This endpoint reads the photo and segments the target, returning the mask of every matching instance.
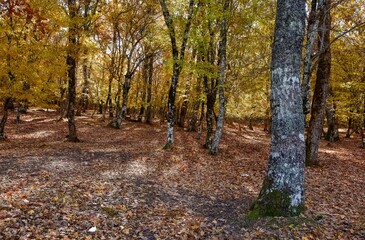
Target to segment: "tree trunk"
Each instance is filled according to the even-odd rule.
[[[148,58],[148,74],[147,91],[146,102],[147,108],[146,106],[146,111],[145,115],[146,123],[151,124],[152,122],[152,92],[153,74],[153,66],[154,58],[152,53]]]
[[[216,99],[217,92],[216,88],[214,88],[206,91],[207,100],[206,105],[206,124],[207,122],[206,130],[207,130],[205,143],[204,146],[206,148],[210,150],[213,139],[213,135],[214,115],[214,107]],[[206,86],[208,85],[206,84],[205,84]]]
[[[11,104],[12,106],[13,98],[9,97],[4,101],[3,111],[3,115],[0,124],[0,140],[2,140],[6,139],[5,128],[6,123],[8,118],[8,111]]]
[[[189,96],[190,83],[192,76],[189,76],[188,82],[186,84],[185,91],[183,97],[183,101],[180,109],[180,113],[179,117],[178,122],[179,127],[184,127],[185,121],[186,116],[188,108],[189,99],[188,94]]]
[[[332,143],[340,140],[339,135],[338,127],[336,117],[336,105],[333,99],[333,92],[331,88],[331,86],[329,90],[329,95],[331,98],[326,105],[326,112],[327,124],[328,128],[325,137],[326,140]]]
[[[81,115],[81,113],[86,111],[88,107],[89,103],[90,82],[90,78],[91,70],[90,62],[87,56],[84,57],[82,65],[83,80],[84,80],[82,88],[82,92],[78,109],[77,110],[77,114],[75,115]],[[87,51],[85,51],[85,54],[87,54]]]
[[[264,131],[270,133],[271,133],[271,119],[270,102],[270,94],[269,83],[267,83],[266,86],[266,96],[267,106],[265,112],[264,127]]]
[[[197,85],[196,90],[197,95],[198,95],[194,103],[193,109],[193,113],[189,121],[188,131],[195,131],[197,130],[196,127],[198,119],[198,113],[201,102],[201,95],[200,97],[201,92],[200,81]]]
[[[361,133],[362,141],[362,148],[364,148],[365,150],[365,93],[361,94],[363,95],[363,114],[362,118],[363,124]],[[365,83],[365,68],[364,66],[362,81],[362,83]]]
[[[149,57],[146,53],[146,56],[143,62],[142,71],[142,89],[141,98],[142,102],[141,107],[139,113],[139,119],[142,119],[145,114],[147,102],[147,93],[148,77]]]
[[[226,76],[225,72],[226,66],[226,60],[227,38],[228,27],[227,22],[227,17],[229,6],[229,0],[224,0],[223,6],[223,10],[224,16],[221,23],[219,50],[219,79],[218,83],[219,105],[219,110],[215,135],[211,146],[210,147],[210,154],[214,155],[218,154],[219,144],[222,134],[224,125],[224,120],[226,108],[226,102],[224,90],[225,80]]]
[[[278,0],[275,26],[274,41],[272,49],[271,78],[272,128],[271,146],[268,167],[262,188],[258,198],[248,216],[254,218],[261,216],[287,216],[298,215],[304,211],[304,157],[305,153],[304,134],[304,122],[300,83],[301,55],[301,48],[304,36],[305,20],[306,15],[305,4],[305,0],[298,1],[282,0]]]
[[[182,43],[181,44],[180,51],[178,50],[174,23],[169,11],[165,0],[159,0],[166,25],[169,31],[169,35],[170,37],[172,54],[174,63],[173,64],[173,70],[172,79],[169,91],[168,103],[167,124],[167,141],[163,149],[170,149],[173,147],[174,139],[174,132],[175,110],[175,105],[176,91],[180,74],[182,69],[182,63],[184,60],[185,52],[189,34],[193,15],[194,11],[194,7],[195,1],[191,0],[189,2],[188,16],[183,33]]]
[[[127,73],[125,77],[125,81],[123,85],[122,104],[122,106],[117,108],[117,111],[116,116],[111,125],[113,127],[119,129],[121,128],[121,124],[126,115],[128,102],[128,97],[130,88],[131,80],[131,75]]]
[[[178,82],[179,74],[180,76],[181,67],[179,63],[174,63],[172,80],[169,91],[168,99],[168,103],[167,124],[167,142],[165,146],[164,145],[164,149],[170,149],[173,147],[174,137],[174,131],[175,111],[175,105],[176,91]]]
[[[353,123],[352,124],[353,120],[352,115],[352,109],[350,112],[350,116],[348,118],[348,125],[346,134],[345,138],[350,138],[351,134],[351,131]]]
[[[202,101],[201,97],[202,91],[201,85],[202,81],[203,80],[201,75],[199,75],[197,81],[198,81],[195,88],[196,97],[194,102],[193,111],[192,115],[189,121],[188,131],[190,132],[193,131],[197,131],[198,114],[200,105]],[[202,53],[200,52],[198,52],[197,57],[197,62],[202,61]]]
[[[301,86],[302,90],[302,95],[303,107],[304,119],[306,122],[306,117],[309,112],[310,114],[310,110],[311,88],[310,81],[313,69],[313,55],[315,44],[317,39],[318,33],[319,18],[323,3],[323,0],[312,0],[311,5],[311,10],[309,16],[307,31],[307,42],[305,48],[304,66],[302,84]]]
[[[76,93],[76,68],[77,68],[76,64],[77,42],[77,37],[76,39],[77,34],[75,18],[76,16],[76,4],[75,0],[68,0],[69,11],[70,21],[71,21],[69,29],[68,43],[69,45],[66,59],[66,63],[68,67],[68,105],[67,109],[68,127],[69,133],[67,137],[68,141],[74,142],[78,142],[79,140],[77,136],[75,120],[75,115]]]
[[[315,165],[319,164],[317,156],[318,156],[318,152],[319,144],[323,128],[324,114],[325,109],[326,105],[326,99],[329,85],[329,81],[331,70],[331,62],[330,39],[331,24],[330,11],[330,0],[324,0],[324,10],[320,20],[320,28],[319,35],[320,33],[319,41],[320,49],[324,49],[320,53],[318,61],[318,66],[317,70],[316,81],[313,99],[311,111],[311,117],[308,130],[306,142],[306,165],[308,166]]]

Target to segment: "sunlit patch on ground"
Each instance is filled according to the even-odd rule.
[[[26,134],[22,133],[12,135],[12,138],[17,139],[27,139],[42,138],[46,138],[51,136],[57,132],[53,131],[48,131],[40,130],[42,131],[33,132],[35,133],[30,133]]]

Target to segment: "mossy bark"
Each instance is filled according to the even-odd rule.
[[[287,0],[278,0],[277,5],[277,13],[275,25],[274,42],[272,50],[271,77],[272,130],[270,156],[269,161],[268,168],[259,197],[253,205],[248,217],[254,218],[262,216],[295,216],[300,214],[304,209],[304,159],[305,155],[304,132],[304,122],[300,83],[300,78],[302,55],[302,44],[304,36],[305,21],[306,13],[304,0],[294,2]]]

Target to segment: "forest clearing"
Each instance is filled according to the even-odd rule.
[[[269,152],[269,134],[256,127],[253,131],[243,127],[239,129],[237,124],[227,124],[223,136],[219,154],[213,157],[202,147],[204,138],[193,132],[187,132],[180,128],[176,129],[176,147],[168,151],[162,150],[166,133],[166,125],[155,122],[151,125],[127,121],[123,122],[122,129],[116,130],[106,126],[106,122],[100,122],[100,114],[92,118],[90,113],[77,118],[78,131],[81,142],[73,143],[64,140],[67,134],[66,121],[58,121],[59,115],[55,112],[30,110],[23,116],[21,122],[17,124],[14,115],[9,119],[8,140],[0,142],[0,239],[365,239],[365,150],[359,147],[359,134],[349,139],[343,137],[341,132],[341,141],[329,144],[325,141],[321,142],[319,154],[321,167],[306,167],[306,212],[297,217],[274,217],[251,220],[245,217],[259,192],[265,173]],[[95,232],[89,232],[93,227],[97,227]]]

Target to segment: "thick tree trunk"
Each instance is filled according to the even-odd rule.
[[[267,98],[266,96],[267,106],[265,112],[264,127],[264,131],[271,133],[271,118],[270,101],[270,94],[269,83],[267,83],[266,86],[266,90]]]
[[[226,59],[227,37],[228,28],[227,21],[227,15],[229,7],[229,0],[224,0],[223,6],[223,10],[224,16],[221,23],[220,37],[219,50],[219,79],[218,83],[219,105],[219,110],[215,135],[211,146],[210,147],[210,154],[215,155],[218,153],[219,145],[220,140],[223,132],[225,112],[226,110],[226,102],[224,90],[225,80],[226,76],[225,72],[226,66]]]
[[[324,49],[320,53],[318,63],[315,88],[314,93],[311,111],[311,117],[308,130],[306,142],[306,164],[307,166],[319,164],[317,156],[318,156],[318,152],[319,144],[323,128],[324,114],[325,109],[326,105],[326,98],[328,93],[329,81],[331,70],[331,62],[330,39],[331,24],[330,11],[330,0],[324,0],[324,10],[320,20],[320,30],[319,32],[320,36],[319,41],[320,49]]]
[[[304,134],[304,123],[300,84],[301,50],[304,34],[306,13],[305,12],[305,0],[298,1],[282,0],[278,0],[275,27],[274,41],[272,51],[271,76],[272,130],[271,147],[268,168],[262,188],[258,198],[254,204],[248,217],[271,216],[286,216],[299,215],[304,209],[304,157],[305,153]]]
[[[76,56],[75,58],[77,45],[76,32],[76,25],[75,21],[76,13],[76,4],[75,0],[68,0],[69,12],[70,19],[71,21],[69,29],[69,33],[68,42],[69,43],[67,56],[66,59],[66,63],[68,67],[68,105],[67,109],[68,127],[69,133],[67,137],[68,141],[74,142],[78,142],[79,140],[77,136],[75,120],[75,115],[76,93]]]

